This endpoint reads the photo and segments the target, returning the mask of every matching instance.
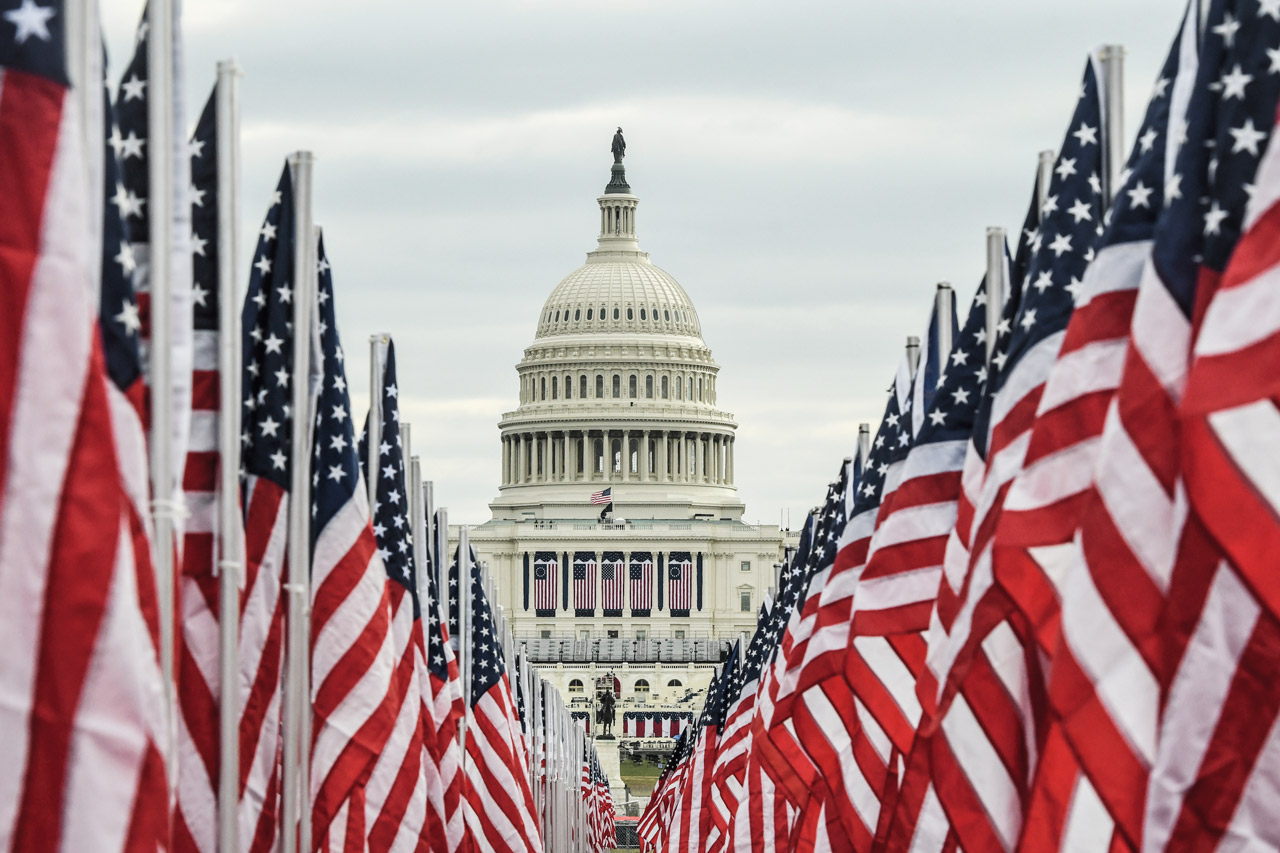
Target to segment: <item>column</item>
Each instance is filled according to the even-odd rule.
[[[518,434],[515,436],[516,446],[516,473],[515,482],[522,485],[525,481],[525,461],[527,457],[527,451],[523,434]]]
[[[622,432],[621,446],[622,450],[622,479],[624,482],[631,479],[631,475],[630,430],[624,429]]]
[[[575,440],[570,432],[566,431],[564,440],[566,461],[565,478],[566,482],[572,482],[576,480],[578,464],[577,459],[572,452],[573,444]]]
[[[641,482],[649,482],[649,430],[641,430],[639,442],[639,451],[638,455],[640,467],[640,476]]]
[[[502,485],[508,485],[510,481],[510,471],[511,467],[510,446],[508,437],[504,436],[502,439]]]
[[[661,482],[670,482],[669,470],[670,466],[668,433],[664,429],[661,434],[660,443],[660,451],[658,459],[658,477]]]
[[[706,479],[706,451],[705,440],[700,433],[695,436],[695,467],[694,474],[698,482],[704,482]]]
[[[719,438],[716,434],[711,434],[709,441],[710,460],[709,471],[712,484],[719,484]]]
[[[730,437],[728,448],[727,462],[728,476],[728,482],[731,486],[734,482],[734,453],[735,439]]]

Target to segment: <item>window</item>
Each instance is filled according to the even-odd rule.
[[[667,376],[663,376],[661,379],[661,395],[662,399],[669,399],[669,380]]]
[[[633,309],[630,307],[628,307],[626,313],[628,320],[633,320],[634,316]]]
[[[583,682],[579,679],[572,679],[568,685],[568,693],[584,693],[584,687]]]
[[[635,399],[637,396],[637,376],[633,373],[629,378],[629,395],[631,399]]]
[[[617,321],[620,317],[620,310],[616,306],[613,310],[613,319]]]
[[[595,439],[594,444],[595,461],[594,472],[601,475],[604,471],[604,447],[602,439]]]
[[[572,399],[572,377],[567,375],[564,378],[564,395],[566,399]]]
[[[545,401],[547,397],[547,387],[546,378],[542,376],[541,381],[541,399]]]
[[[740,570],[744,572],[751,572],[751,561],[741,561]]]
[[[645,641],[647,638],[647,629],[636,629],[635,633],[635,637],[637,641]]]
[[[551,639],[552,633],[550,629],[540,629],[540,639]]]
[[[577,321],[581,319],[581,309],[575,309],[574,314],[574,320]]]
[[[740,612],[752,612],[752,596],[750,592],[745,591],[739,593],[740,603]]]
[[[697,398],[699,402],[703,401],[703,381],[700,376],[697,381]]]
[[[621,397],[621,376],[615,373],[612,378],[612,396],[616,399]]]
[[[597,375],[596,380],[596,392],[595,394],[596,398],[604,398],[604,379],[603,375]]]
[[[664,309],[664,320],[669,323],[671,319],[670,311]]]
[[[617,474],[622,473],[622,451],[620,439],[615,439],[611,441],[612,459],[612,473]]]
[[[619,630],[606,630],[606,638],[615,639],[619,638]]]
[[[685,631],[681,629],[674,630],[674,639],[685,639]]]
[[[587,396],[588,386],[588,381],[585,374],[580,376],[580,383],[579,398],[584,400]]]
[[[559,381],[558,377],[552,377],[552,399],[558,399],[559,393]]]
[[[591,639],[591,633],[589,629],[584,629],[579,631],[579,640],[589,642]]]
[[[554,316],[554,321],[559,323],[560,319],[560,311],[557,310]]]
[[[640,308],[640,318],[642,321],[647,319],[646,312],[646,308]]]
[[[677,376],[675,381],[676,389],[676,398],[679,400],[683,400],[683,379],[681,376]]]
[[[646,694],[650,692],[650,686],[648,681],[644,679],[638,679],[635,683],[634,688],[634,692],[638,694],[642,693]]]
[[[677,679],[671,679],[666,686],[669,688],[678,688],[683,686],[682,682]]]
[[[652,374],[651,375],[646,376],[646,399],[652,399],[654,395],[654,383]]]

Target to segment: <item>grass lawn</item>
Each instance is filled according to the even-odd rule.
[[[624,758],[621,762],[620,771],[623,780],[629,788],[633,796],[644,797],[649,797],[661,772],[662,768],[649,761],[631,761]]]

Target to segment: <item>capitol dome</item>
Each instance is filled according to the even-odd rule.
[[[733,481],[734,416],[717,407],[716,380],[719,369],[702,337],[698,314],[685,288],[670,274],[653,264],[637,242],[636,217],[639,200],[631,191],[619,155],[599,204],[599,230],[596,249],[552,290],[539,315],[534,338],[517,367],[520,383],[519,408],[502,416],[503,473],[500,497],[491,505],[496,518],[589,518],[597,513],[588,500],[591,492],[610,487],[616,507],[629,517],[738,519],[743,511]]]

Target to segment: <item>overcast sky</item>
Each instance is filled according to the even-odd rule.
[[[1106,42],[1127,46],[1126,148],[1182,14],[1183,0],[916,0],[912,2],[707,0],[485,0],[445,3],[416,0],[186,0],[185,20],[188,117],[194,123],[210,88],[217,59],[235,56],[242,65],[244,280],[257,230],[287,152],[305,147],[316,152],[316,212],[334,270],[338,314],[357,419],[367,406],[368,335],[385,330],[397,341],[402,415],[413,423],[414,446],[454,522],[482,523],[499,484],[498,418],[518,403],[515,369],[548,293],[595,248],[599,195],[608,179],[612,130],[626,129],[628,179],[641,204],[636,220],[642,248],[684,285],[699,311],[705,339],[721,367],[718,401],[739,420],[736,474],[749,521],[777,522],[787,510],[798,525],[854,446],[858,421],[878,422],[904,338],[924,332],[936,281],[954,282],[962,317],[983,270],[985,226],[1019,227],[1031,194],[1037,151],[1058,146],[1071,116],[1087,52]],[[126,64],[142,0],[116,0],[106,11],[113,80]]]

